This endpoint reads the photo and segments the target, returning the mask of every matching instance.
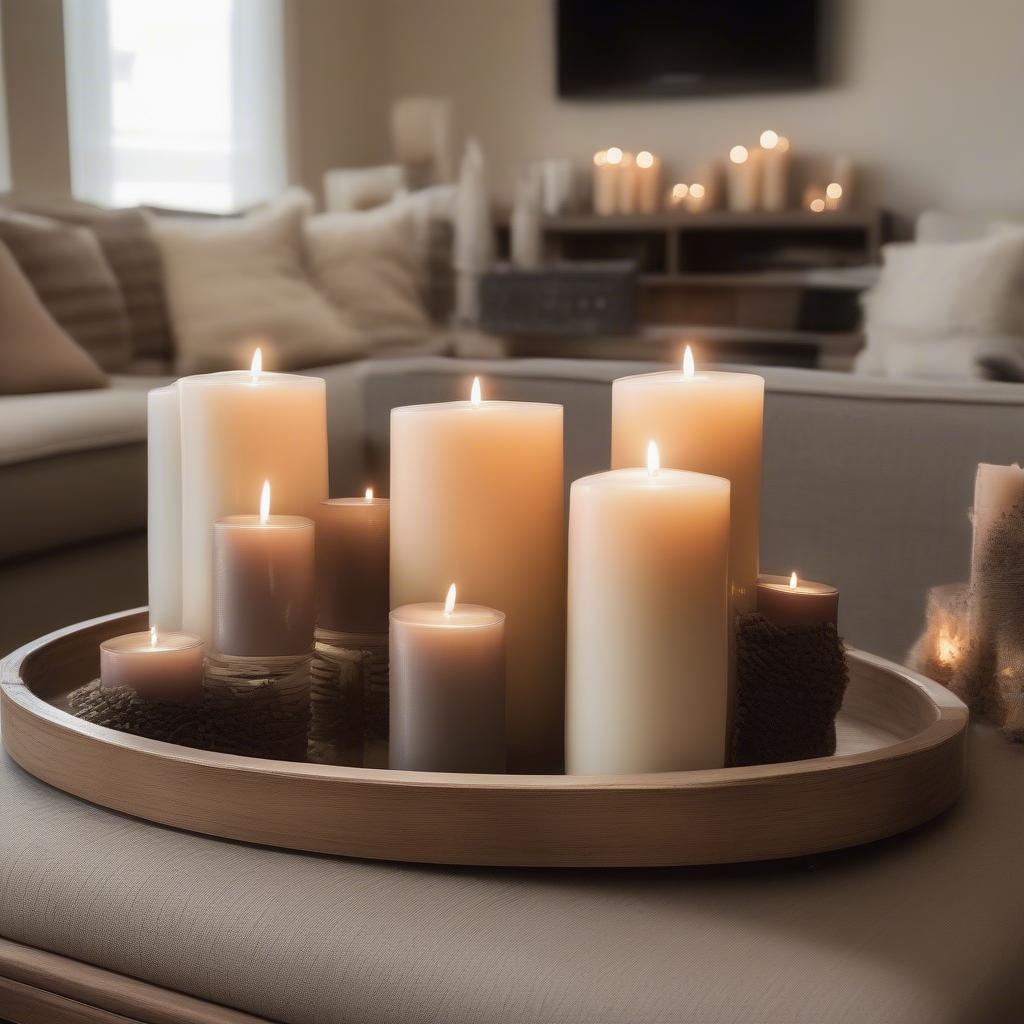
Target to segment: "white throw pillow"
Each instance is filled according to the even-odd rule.
[[[369,334],[375,344],[402,343],[425,336],[429,331],[430,323],[420,295],[417,225],[414,210],[400,200],[392,204],[366,211],[331,212],[308,218],[305,224],[306,253],[313,279],[335,308],[359,328]]]
[[[307,194],[293,189],[263,209],[237,219],[156,218],[153,228],[163,259],[168,305],[177,346],[177,369],[182,374],[246,366],[256,343],[263,347],[265,367],[277,369],[294,369],[355,358],[365,353],[369,344],[362,332],[338,314],[307,278],[303,261],[302,222],[312,205]]]

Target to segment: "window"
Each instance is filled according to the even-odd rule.
[[[64,0],[65,42],[72,186],[75,197],[113,206],[142,204],[224,213],[264,200],[282,189],[286,180],[282,0],[177,0],[155,3],[132,0]]]

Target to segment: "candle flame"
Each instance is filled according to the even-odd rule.
[[[481,404],[481,385],[479,377],[474,377],[471,389],[470,402],[475,407],[479,407]]]
[[[652,167],[654,163],[654,155],[648,151],[644,150],[638,153],[636,159],[636,163],[638,167],[645,169]]]
[[[830,182],[826,188],[826,195],[828,199],[837,200],[841,198],[843,194],[843,189],[841,184],[837,182]]]
[[[767,150],[773,149],[778,146],[780,139],[778,133],[771,129],[767,129],[761,133],[760,140],[761,147]]]
[[[682,366],[684,378],[691,379],[695,376],[695,363],[691,347],[688,343],[685,347]]]
[[[647,469],[649,476],[653,476],[657,475],[660,469],[660,455],[658,447],[655,441],[651,440],[648,444],[647,449]]]
[[[937,651],[937,658],[940,664],[947,667],[951,667],[957,662],[959,654],[959,645],[955,637],[944,628],[938,634]]]
[[[260,347],[257,347],[253,354],[250,368],[251,382],[255,384],[262,370],[262,352]]]
[[[809,208],[812,212],[819,213],[825,210],[825,200],[820,197],[816,197],[810,201]]]
[[[158,645],[158,629],[156,625],[152,625],[150,628],[150,646],[154,648]]]
[[[453,613],[456,603],[456,584],[453,582],[448,589],[444,605],[444,615],[449,616]]]
[[[593,161],[596,166],[604,166],[607,162],[607,150],[601,150],[594,154]]]
[[[690,191],[689,186],[685,183],[679,182],[672,187],[671,194],[672,198],[678,201],[686,198]]]
[[[695,183],[689,186],[689,195],[695,199],[703,199],[706,193],[705,186],[700,183]]]
[[[365,491],[364,498],[367,501],[372,501],[374,497],[374,492],[372,487],[368,487]]]
[[[735,164],[743,164],[748,160],[749,153],[746,147],[742,145],[736,145],[731,148],[729,155],[730,161]]]
[[[798,585],[798,578],[797,574],[794,570],[791,574],[789,581],[789,587],[792,589],[796,589]]]
[[[606,162],[609,164],[616,165],[622,162],[624,154],[622,149],[616,146],[612,146],[606,152]]]
[[[269,518],[271,490],[269,480],[265,480],[262,487],[259,508],[259,520],[261,525],[267,525]]]

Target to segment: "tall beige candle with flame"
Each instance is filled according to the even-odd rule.
[[[731,482],[731,532],[730,565],[732,599],[737,610],[753,611],[758,568],[759,504],[761,478],[764,380],[760,376],[744,373],[696,371],[691,351],[687,346],[683,369],[621,378],[613,383],[612,438],[612,468],[643,466],[647,441],[656,440],[664,467],[722,476]]]
[[[725,761],[728,702],[728,610],[729,482],[723,478],[659,468],[657,446],[650,441],[646,468],[622,469],[576,480],[571,489],[569,540],[567,721],[567,770],[574,774],[655,772],[723,767]]]
[[[513,771],[554,771],[560,768],[563,756],[565,576],[562,406],[556,405],[482,400],[477,380],[469,401],[396,408],[391,415],[391,607],[437,600],[454,577],[464,600],[500,610],[506,614],[508,767]]]

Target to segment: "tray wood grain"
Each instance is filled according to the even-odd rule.
[[[703,771],[621,776],[513,776],[403,772],[282,762],[213,753],[135,737],[77,720],[59,706],[67,693],[98,674],[98,644],[106,638],[146,627],[144,608],[61,629],[14,652],[0,664],[0,721],[4,746],[15,761],[43,781],[88,801],[159,823],[224,838],[322,853],[411,862],[517,866],[643,866],[724,863],[805,855],[864,843],[901,832],[936,816],[955,801],[963,785],[967,708],[943,687],[900,666],[862,652],[850,652],[850,684],[837,727],[840,748],[835,756],[785,764]]]

